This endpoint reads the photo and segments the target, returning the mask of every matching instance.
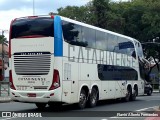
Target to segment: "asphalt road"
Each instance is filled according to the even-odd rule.
[[[41,118],[19,118],[15,116],[14,118],[8,118],[6,117],[0,118],[0,120],[7,120],[11,119],[15,120],[19,120],[23,119],[23,120],[27,119],[44,120],[82,120],[82,119],[87,120],[143,120],[147,117],[140,117],[131,115],[133,116],[131,117],[118,117],[117,114],[120,113],[120,114],[125,113],[130,113],[130,112],[134,114],[141,113],[149,113],[149,111],[154,111],[154,109],[156,106],[160,106],[160,93],[155,93],[151,95],[153,96],[141,96],[137,97],[136,101],[127,102],[123,102],[114,100],[100,101],[96,107],[94,108],[88,108],[81,110],[77,109],[75,105],[66,105],[61,108],[62,109],[57,111],[57,110],[47,107],[42,111],[37,109],[35,105],[34,104],[24,103],[11,102],[9,103],[0,103],[0,111],[6,111],[10,112],[20,113],[24,115],[28,116],[29,115],[31,116],[32,113],[37,113],[37,115],[41,115],[43,117]],[[13,115],[17,115],[19,114],[15,114]]]

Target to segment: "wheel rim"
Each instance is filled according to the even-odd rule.
[[[86,95],[83,93],[81,93],[80,96],[80,101],[79,102],[82,106],[85,105],[86,101]]]
[[[96,103],[97,99],[97,92],[94,92],[91,96],[91,103],[94,104]]]

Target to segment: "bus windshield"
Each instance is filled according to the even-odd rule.
[[[54,26],[53,22],[54,23],[52,18],[42,17],[37,17],[35,18],[20,19],[15,21],[14,21],[12,25],[11,38],[11,39],[16,38],[18,38],[30,36],[42,36],[47,37],[49,36],[54,37]]]

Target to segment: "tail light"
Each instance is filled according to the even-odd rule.
[[[10,69],[9,74],[9,78],[10,84],[10,88],[16,90],[16,89],[13,83],[12,72]]]
[[[60,82],[59,71],[55,69],[54,68],[53,77],[52,84],[50,88],[49,89],[49,90],[53,90],[59,87],[60,87]]]

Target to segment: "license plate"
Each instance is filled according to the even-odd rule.
[[[27,96],[30,97],[36,97],[36,93],[28,93]]]

